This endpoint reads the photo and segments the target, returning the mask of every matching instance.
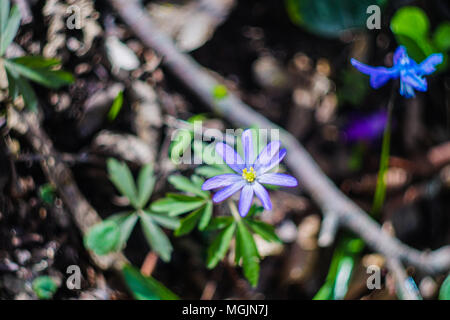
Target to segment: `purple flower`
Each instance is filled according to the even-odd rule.
[[[380,110],[367,116],[354,118],[347,126],[344,130],[345,136],[348,141],[362,141],[360,140],[369,141],[374,140],[382,135],[387,122],[387,111],[383,110]]]
[[[209,179],[203,184],[202,189],[207,190],[223,188],[213,196],[213,202],[217,203],[223,201],[231,196],[236,192],[241,191],[239,206],[239,212],[242,217],[246,216],[251,206],[254,194],[258,197],[265,209],[272,210],[272,204],[268,193],[263,184],[275,185],[289,187],[294,187],[298,185],[297,180],[292,176],[285,174],[268,172],[280,163],[286,154],[286,149],[280,149],[281,145],[281,141],[272,141],[265,147],[257,157],[254,156],[254,147],[252,139],[252,133],[249,129],[244,131],[241,138],[244,154],[244,159],[231,147],[227,144],[221,143],[216,143],[216,151],[230,168],[237,173],[223,174]]]
[[[415,96],[414,89],[423,92],[427,90],[427,81],[423,76],[431,74],[436,70],[435,66],[441,64],[443,60],[443,55],[439,53],[432,54],[419,64],[418,64],[408,56],[405,47],[399,46],[395,52],[393,60],[394,64],[393,68],[379,67],[374,67],[366,65],[352,58],[351,61],[352,65],[361,72],[370,76],[370,83],[373,88],[376,89],[384,85],[389,79],[400,78],[400,94],[408,99]]]

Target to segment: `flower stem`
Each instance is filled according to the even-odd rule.
[[[394,103],[395,97],[396,87],[397,86],[393,85],[391,95],[388,103],[387,110],[387,120],[386,125],[383,136],[381,156],[380,157],[380,165],[378,173],[377,183],[373,202],[372,209],[372,216],[376,217],[379,213],[383,206],[385,200],[386,192],[386,184],[385,179],[386,173],[388,169],[389,163],[390,144],[391,136],[391,125],[392,111]]]
[[[233,200],[229,199],[228,202],[227,202],[230,209],[231,213],[236,221],[239,222],[241,219],[241,217],[236,206],[235,202]]]

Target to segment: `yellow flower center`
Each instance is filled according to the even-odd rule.
[[[244,168],[243,170],[242,177],[249,182],[253,182],[254,181],[256,177],[256,173],[253,167],[250,167],[250,169],[248,172],[247,168]]]

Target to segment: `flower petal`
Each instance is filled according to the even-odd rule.
[[[245,161],[246,168],[247,167],[249,167],[254,161],[254,149],[252,132],[249,128],[243,132],[241,137]]]
[[[287,152],[286,149],[283,149],[279,151],[269,162],[262,166],[258,166],[256,170],[257,170],[257,175],[261,175],[267,172],[272,169],[276,166],[283,160],[286,155]]]
[[[432,73],[436,70],[435,66],[441,64],[443,61],[443,55],[440,53],[436,54],[432,54],[425,59],[425,60],[420,63],[417,69],[417,73],[420,75],[427,75]]]
[[[415,73],[413,72],[403,72],[401,76],[401,82],[402,82],[410,86],[419,91],[423,92],[427,90],[427,82],[425,78],[421,77]]]
[[[238,191],[246,184],[245,180],[242,179],[241,181],[234,183],[223,189],[214,194],[213,198],[212,199],[214,203],[222,202],[223,201]]]
[[[294,187],[298,185],[298,183],[296,179],[290,175],[278,173],[267,173],[258,177],[257,180],[259,183],[266,184],[283,186],[288,187]]]
[[[253,198],[254,193],[252,185],[246,184],[243,188],[241,192],[239,204],[239,212],[242,217],[246,216],[251,206]]]
[[[264,148],[258,156],[255,162],[255,169],[256,169],[269,163],[276,154],[278,153],[281,146],[281,142],[279,141],[272,141],[264,147]]]
[[[260,183],[256,182],[253,184],[253,188],[254,192],[261,202],[263,206],[266,210],[270,210],[272,209],[272,205],[269,194],[267,191]]]
[[[395,65],[400,64],[401,60],[405,58],[409,58],[407,54],[406,49],[404,46],[399,46],[396,50],[394,54],[393,60],[394,64]]]
[[[218,155],[222,157],[222,158],[228,166],[236,172],[241,174],[243,167],[244,169],[244,162],[240,156],[235,150],[225,143],[220,142],[218,143],[217,143],[215,148]]]
[[[370,82],[371,86],[375,89],[379,88],[392,78],[398,77],[398,69],[394,67],[392,68],[379,67],[375,67],[369,66],[358,61],[352,58],[351,63],[355,68],[361,72],[370,76]]]
[[[229,186],[230,185],[243,179],[240,175],[229,173],[231,174],[222,174],[211,178],[205,181],[202,186],[202,190],[208,190],[220,188]]]

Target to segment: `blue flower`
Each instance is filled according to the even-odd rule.
[[[383,135],[384,130],[387,123],[388,114],[386,110],[380,110],[365,116],[359,116],[352,119],[345,129],[344,132],[346,138],[349,142],[360,141],[372,141]]]
[[[408,99],[415,96],[414,89],[423,92],[427,90],[427,82],[424,76],[432,73],[436,70],[436,66],[442,63],[443,59],[443,55],[439,53],[432,54],[419,64],[409,57],[404,46],[399,46],[395,52],[393,60],[394,64],[392,68],[380,67],[374,67],[366,65],[352,58],[351,61],[352,65],[361,72],[370,76],[370,83],[373,88],[376,89],[382,86],[391,79],[400,78],[400,94]]]
[[[223,159],[228,166],[237,173],[224,174],[216,176],[207,180],[202,186],[202,190],[207,190],[223,188],[213,196],[213,202],[217,203],[223,201],[231,196],[236,192],[241,191],[239,203],[239,212],[242,217],[246,216],[251,206],[255,194],[257,196],[266,210],[272,210],[272,204],[268,193],[263,184],[275,185],[289,187],[294,187],[298,185],[297,180],[292,176],[285,174],[269,172],[282,161],[286,154],[286,149],[280,149],[281,145],[281,141],[272,141],[265,147],[257,157],[254,156],[254,148],[251,130],[245,130],[241,136],[244,153],[244,159],[231,147],[224,143],[216,143],[216,151]]]

